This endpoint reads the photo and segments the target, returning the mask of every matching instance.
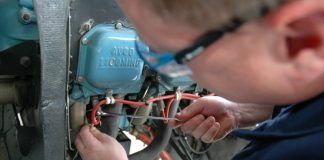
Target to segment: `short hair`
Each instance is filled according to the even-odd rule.
[[[149,7],[163,19],[167,21],[183,22],[196,28],[205,31],[210,31],[227,24],[233,19],[249,20],[256,17],[260,16],[265,9],[270,10],[277,7],[282,0],[145,0],[145,3],[149,5]]]

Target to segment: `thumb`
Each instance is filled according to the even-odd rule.
[[[107,135],[101,132],[95,127],[91,127],[90,131],[92,134],[98,141],[103,142],[109,142],[111,138],[112,137],[110,137]]]

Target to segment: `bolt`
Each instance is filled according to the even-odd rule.
[[[89,31],[91,29],[91,25],[89,24],[85,24],[84,26],[84,30],[87,31]]]
[[[146,65],[144,65],[143,70],[143,71],[144,74],[148,74],[150,70],[150,67]]]
[[[112,89],[108,89],[107,88],[106,93],[107,98],[108,96],[112,96],[113,94],[113,90]]]
[[[21,19],[24,24],[27,24],[31,22],[31,17],[30,13],[22,11],[21,14]]]
[[[86,32],[90,31],[94,23],[94,20],[93,19],[89,19],[88,21],[83,23],[80,28],[79,33],[81,35],[85,34]]]
[[[29,14],[25,13],[24,15],[23,13],[22,19],[26,22],[30,21],[30,17],[31,18]]]
[[[87,45],[89,42],[90,41],[86,38],[83,38],[81,41],[83,45]]]
[[[84,77],[83,76],[79,76],[77,79],[78,82],[83,83],[84,81]]]
[[[119,22],[115,24],[115,28],[117,29],[121,29],[123,26],[123,24]]]
[[[24,56],[20,58],[20,63],[23,67],[27,68],[31,65],[31,61],[29,57],[25,56]]]
[[[161,76],[156,76],[156,80],[157,82],[161,81]]]

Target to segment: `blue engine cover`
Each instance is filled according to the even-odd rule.
[[[104,94],[107,89],[112,89],[114,93],[137,93],[140,91],[144,78],[142,74],[144,63],[140,58],[135,48],[135,43],[136,33],[133,29],[127,28],[115,29],[114,25],[106,24],[101,24],[96,26],[85,35],[82,38],[80,44],[80,51],[77,78],[78,82],[81,86],[84,96],[87,97],[94,95]]]
[[[160,82],[159,89],[161,91],[174,91],[176,86],[181,88],[181,90],[188,91],[194,89],[193,86],[196,82],[191,79],[190,77],[186,76],[175,78],[173,78],[166,76],[161,75],[161,80],[158,82]]]
[[[36,21],[36,17],[35,13],[33,9],[32,0],[0,0],[0,13],[1,17],[0,26],[0,51],[2,51],[9,48],[14,46],[27,40],[38,40],[38,33]],[[30,16],[30,20],[28,23],[22,22],[21,18],[23,14]]]

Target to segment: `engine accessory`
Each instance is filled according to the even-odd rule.
[[[83,102],[75,102],[70,108],[70,124],[71,128],[74,132],[78,132],[82,126],[85,122],[86,108],[86,104]]]
[[[136,116],[143,116],[143,118],[135,118],[132,122],[133,125],[142,125],[148,120],[146,119],[151,119],[153,118],[148,118],[144,117],[147,116],[151,113],[152,109],[153,103],[148,103],[150,104],[146,105],[143,107],[138,108],[138,109],[135,113]]]
[[[13,82],[0,82],[0,104],[13,104],[17,102],[17,91],[15,86]]]

